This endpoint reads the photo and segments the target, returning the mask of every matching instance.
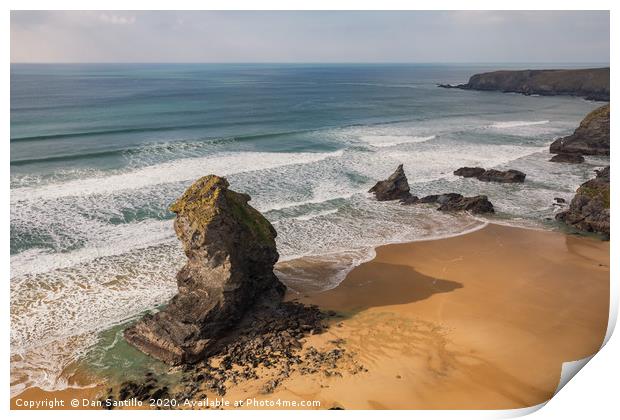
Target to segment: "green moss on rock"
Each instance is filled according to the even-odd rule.
[[[577,191],[578,195],[580,193],[590,198],[591,199],[595,199],[600,200],[603,204],[604,208],[609,209],[610,207],[610,191],[609,187],[591,187],[586,184],[580,187]]]
[[[219,213],[220,205],[216,202],[220,199],[221,191],[227,189],[229,184],[226,179],[214,175],[210,175],[201,178],[192,184],[179,199],[170,206],[170,210],[180,216],[192,221],[192,226],[197,229],[206,227],[215,216]]]
[[[595,109],[586,115],[586,116],[582,121],[580,125],[585,126],[591,125],[593,121],[600,120],[609,120],[610,116],[610,105],[608,104]]]
[[[219,215],[223,212],[227,212],[239,223],[244,226],[260,241],[274,243],[275,231],[268,220],[259,212],[248,204],[249,196],[229,190],[229,184],[226,179],[215,175],[209,175],[199,179],[191,185],[179,199],[170,206],[170,210],[176,213],[179,217],[183,217],[190,221],[194,230],[203,230]]]
[[[273,242],[276,234],[275,231],[269,221],[259,212],[251,206],[247,204],[248,197],[233,191],[228,190],[224,192],[231,210],[236,220],[244,225],[251,231],[253,235],[262,242]]]

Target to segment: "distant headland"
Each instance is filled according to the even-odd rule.
[[[509,93],[519,93],[527,95],[541,95],[546,96],[567,95],[583,97],[589,100],[609,101],[610,96],[610,67],[603,68],[585,69],[521,70],[512,71],[503,70],[477,74],[470,77],[468,83],[456,85],[446,84],[439,84],[438,87],[486,91],[499,91]]]

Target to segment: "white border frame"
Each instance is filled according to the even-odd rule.
[[[10,62],[10,10],[233,10],[610,10],[611,49],[610,54],[612,97],[615,96],[616,55],[613,47],[618,36],[616,13],[613,6],[620,9],[620,3],[603,0],[577,1],[527,0],[516,1],[463,0],[419,0],[415,1],[395,0],[370,1],[360,0],[303,0],[294,2],[279,0],[264,0],[260,2],[248,0],[213,0],[208,2],[195,0],[178,0],[173,3],[156,0],[146,1],[134,0],[91,0],[88,4],[75,0],[56,0],[53,5],[42,0],[30,0],[18,1],[8,0],[8,10],[2,16],[1,20],[6,36],[2,49],[5,59],[3,68],[4,96],[2,122],[6,139],[0,145],[2,153],[6,160],[10,155],[10,67],[5,63]],[[515,417],[535,412],[534,419],[568,419],[589,416],[595,418],[610,418],[620,412],[616,403],[619,366],[620,345],[617,338],[611,338],[618,312],[618,275],[617,264],[612,263],[610,268],[611,282],[611,299],[610,322],[604,347],[581,372],[578,380],[571,381],[549,402],[544,410],[536,412],[546,404],[518,410],[422,411],[389,411],[390,415],[405,418],[415,417],[423,419],[466,418],[475,419]],[[10,269],[9,246],[9,224],[5,222],[2,226],[3,240],[1,245],[5,263],[1,265],[6,294],[0,310],[7,324],[1,331],[5,361],[9,360],[10,302],[9,290]],[[85,413],[80,411],[11,411],[9,415],[16,419],[40,415],[51,418],[79,418]],[[9,196],[10,165],[5,163],[2,168],[2,213],[5,221],[10,219]],[[115,411],[114,416],[137,418],[141,419],[151,415],[166,416],[165,412]],[[255,411],[218,411],[218,416],[237,418],[255,414]],[[342,416],[374,416],[373,411],[332,411]],[[289,417],[291,412],[270,410],[266,415],[277,419]],[[610,242],[611,261],[620,261],[617,246]],[[3,363],[1,367],[7,385],[10,381],[9,363]],[[618,208],[618,195],[615,186],[612,190],[612,209]],[[569,370],[584,364],[577,362],[563,366],[563,376],[567,375]],[[299,411],[294,415],[307,419],[317,413],[312,411]],[[184,412],[186,416],[212,415],[213,411],[203,412]],[[9,390],[7,386],[5,392],[4,410],[9,410]],[[87,412],[97,417],[106,415],[104,410]],[[618,177],[612,172],[613,185],[618,185]],[[612,223],[612,236],[617,237],[616,225]],[[321,411],[327,416],[333,416],[331,411]],[[612,140],[612,149],[617,148]],[[174,411],[176,417],[180,411]]]

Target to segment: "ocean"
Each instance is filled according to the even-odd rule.
[[[67,385],[66,367],[102,349],[102,334],[114,330],[113,344],[120,340],[119,325],[167,301],[176,291],[175,274],[185,260],[172,228],[173,214],[166,209],[195,179],[208,174],[226,175],[233,189],[252,195],[251,204],[266,215],[278,232],[277,243],[281,261],[277,273],[294,292],[317,291],[335,287],[351,268],[372,257],[375,245],[452,236],[476,229],[490,222],[556,230],[554,197],[570,200],[579,184],[592,177],[593,169],[609,163],[606,157],[588,157],[583,165],[549,163],[548,145],[557,137],[570,134],[588,112],[601,104],[574,97],[544,97],[438,88],[435,83],[463,83],[474,73],[502,68],[533,68],[541,65],[478,65],[160,64],[94,64],[38,65],[12,64],[11,69],[11,197],[10,201],[11,301],[11,386],[13,395],[31,385],[53,390]],[[488,195],[498,214],[484,218],[440,213],[430,206],[410,206],[374,201],[366,191],[378,180],[387,177],[402,162],[414,195],[448,192]],[[524,170],[527,182],[519,185],[484,183],[451,175],[460,166]],[[309,263],[322,265],[326,274],[317,279],[303,268]]]

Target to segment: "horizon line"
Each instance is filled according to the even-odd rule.
[[[164,61],[86,61],[82,62],[78,61],[52,61],[48,62],[40,61],[22,61],[18,62],[10,62],[11,65],[16,64],[559,64],[597,64],[610,66],[610,62],[586,61],[503,61],[344,61],[340,62],[334,61],[172,61],[168,62]]]

